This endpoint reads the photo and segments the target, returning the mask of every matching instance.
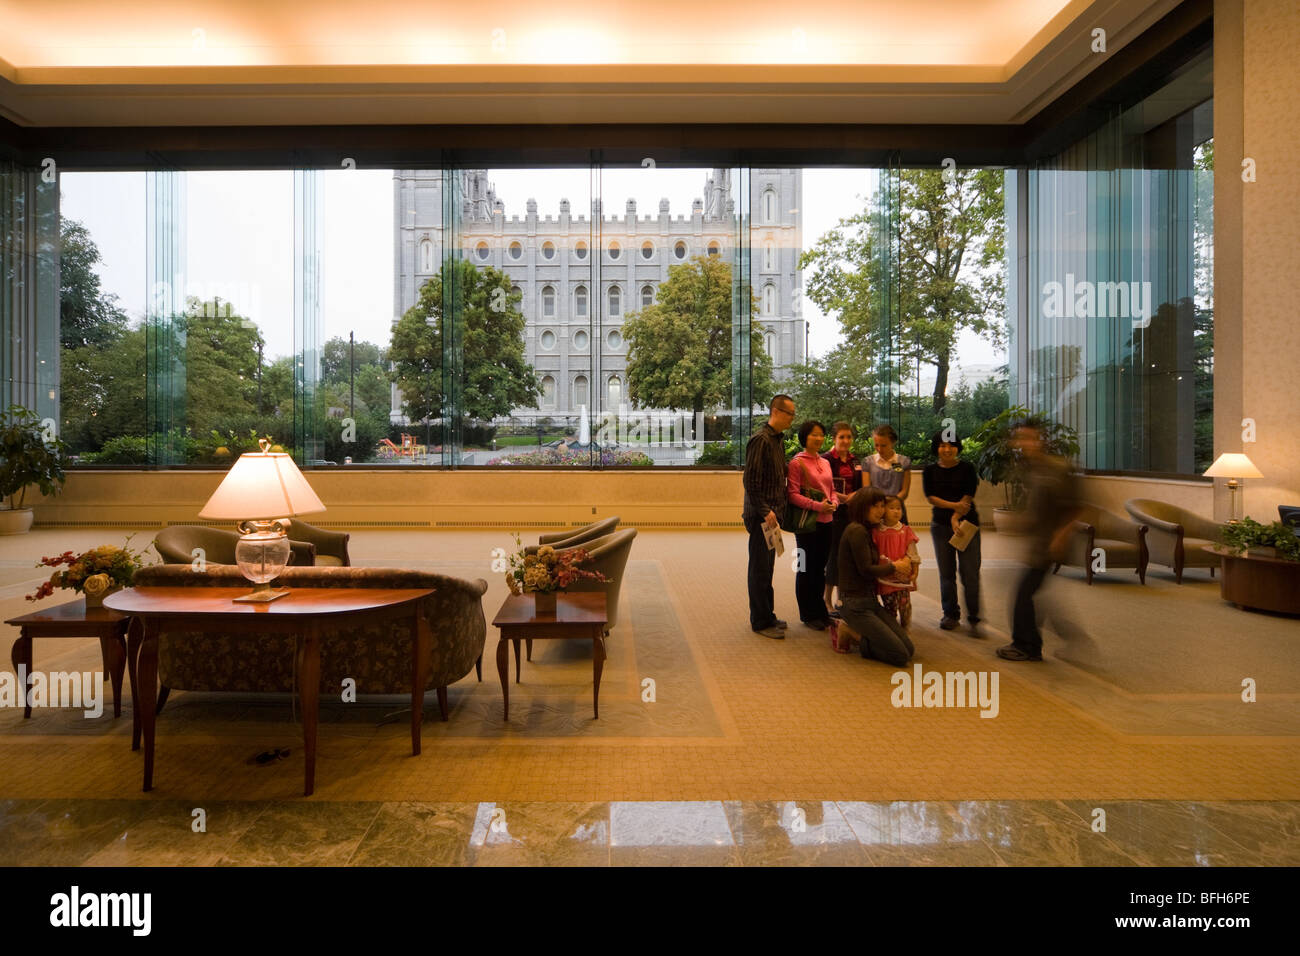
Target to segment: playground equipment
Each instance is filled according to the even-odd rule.
[[[410,457],[414,460],[419,454],[424,454],[425,446],[416,444],[416,436],[403,433],[401,437],[401,443],[400,447],[387,438],[381,439],[379,444],[388,446],[399,457]]]

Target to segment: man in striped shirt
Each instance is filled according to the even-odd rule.
[[[777,394],[770,403],[770,418],[748,441],[743,475],[744,501],[742,518],[748,533],[748,589],[752,630],[769,638],[784,639],[787,623],[775,617],[772,581],[775,563],[775,551],[768,547],[764,527],[778,527],[786,504],[787,470],[782,433],[791,426],[796,413],[794,401],[786,394]]]

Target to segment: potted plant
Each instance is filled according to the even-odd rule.
[[[21,534],[30,530],[33,520],[33,509],[23,506],[28,485],[37,485],[42,495],[57,495],[66,480],[65,469],[67,460],[65,444],[57,438],[47,439],[41,418],[35,412],[14,403],[6,412],[0,414],[0,527],[0,534]]]
[[[1266,526],[1248,516],[1239,522],[1227,524],[1220,534],[1224,545],[1235,554],[1241,555],[1278,558],[1291,561],[1300,562],[1300,539],[1291,527],[1278,520]]]
[[[978,476],[993,485],[1003,485],[1005,507],[994,509],[994,526],[999,533],[1015,534],[1018,528],[1017,515],[1025,506],[1027,494],[1026,483],[1028,466],[1012,443],[1014,426],[1028,422],[1038,428],[1043,439],[1045,451],[1050,455],[1073,459],[1079,454],[1077,434],[1073,428],[1032,413],[1025,406],[1013,406],[983,424],[970,440],[978,446],[974,461]]]

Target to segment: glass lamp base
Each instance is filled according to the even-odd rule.
[[[283,589],[272,590],[269,583],[279,576],[289,563],[291,550],[288,539],[283,530],[283,522],[259,521],[247,521],[241,525],[242,535],[236,545],[236,562],[242,573],[255,587],[252,593],[233,599],[242,603],[266,603],[284,596],[289,592]]]

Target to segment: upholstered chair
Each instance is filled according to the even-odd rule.
[[[235,551],[240,535],[236,532],[204,526],[174,525],[161,530],[154,540],[154,547],[165,564],[190,564],[195,560],[194,549],[202,548],[205,564],[236,565]],[[316,547],[311,542],[290,538],[290,565],[296,567],[313,566],[316,559]]]
[[[567,587],[566,592],[584,592],[605,591],[607,620],[605,632],[607,637],[618,621],[619,601],[623,576],[633,540],[637,534],[636,529],[624,529],[574,546],[588,551],[589,560],[582,565],[583,569],[601,572],[607,579],[605,583],[587,580],[581,580]],[[527,641],[527,659],[531,661],[532,641]]]
[[[1134,569],[1144,585],[1149,553],[1146,542],[1148,527],[1095,506],[1084,506],[1074,523],[1074,531],[1069,539],[1064,559],[1056,564],[1053,570],[1054,575],[1063,566],[1085,568],[1088,585],[1093,581],[1094,551],[1099,548],[1103,550],[1106,569]]]
[[[289,567],[272,583],[274,587],[427,588],[435,592],[425,601],[422,624],[431,634],[426,690],[436,690],[442,720],[448,719],[447,688],[475,669],[481,681],[481,659],[486,636],[486,621],[481,600],[488,587],[483,579],[467,580],[430,572],[399,568]],[[160,711],[171,689],[211,692],[293,692],[296,639],[293,635],[232,633],[164,633],[159,640]],[[353,678],[359,694],[410,694],[411,644],[409,628],[386,621],[324,631],[320,647],[322,693],[337,694],[344,678]],[[239,568],[217,564],[198,574],[189,565],[159,564],[138,570],[133,584],[140,587],[247,587]]]
[[[1131,499],[1125,503],[1125,508],[1135,521],[1148,527],[1147,542],[1151,563],[1167,566],[1173,569],[1177,583],[1181,584],[1184,568],[1208,568],[1213,576],[1220,560],[1218,555],[1204,550],[1205,546],[1219,544],[1223,526],[1178,506],[1150,499]]]
[[[525,553],[534,553],[539,545],[550,545],[557,549],[568,548],[612,533],[616,530],[620,520],[619,516],[613,516],[580,528],[539,535],[538,546],[528,546]]]
[[[349,534],[316,527],[295,517],[290,524],[289,533],[290,539],[313,543],[316,549],[315,566],[351,566],[348,551]]]

